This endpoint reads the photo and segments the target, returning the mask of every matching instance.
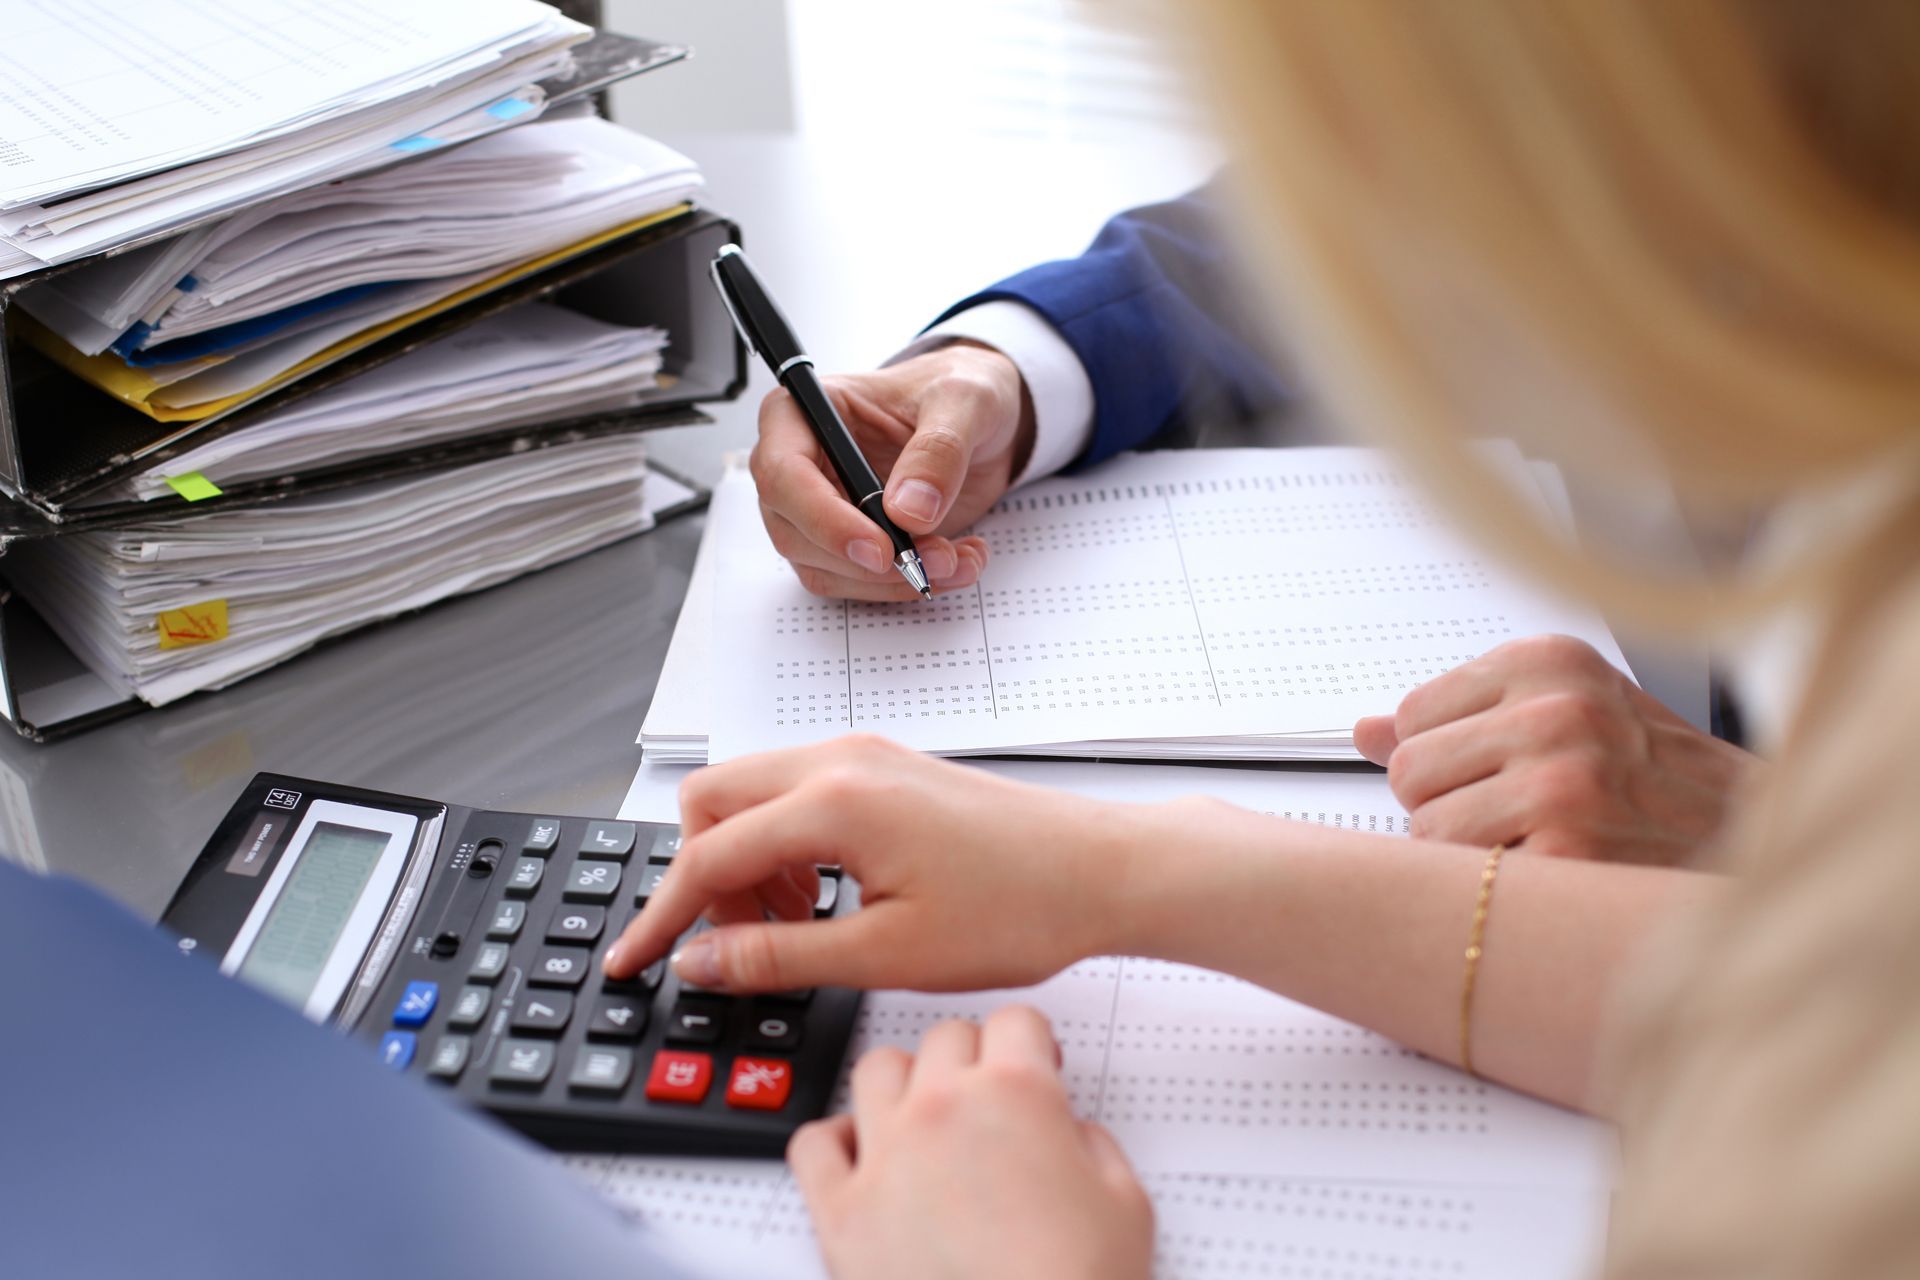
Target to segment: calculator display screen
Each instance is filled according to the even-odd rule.
[[[389,843],[389,833],[318,821],[314,827],[237,972],[241,978],[298,1007],[305,1005],[320,979]]]

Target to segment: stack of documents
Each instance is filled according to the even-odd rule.
[[[340,466],[384,453],[536,423],[554,422],[635,407],[659,382],[661,355],[667,344],[667,330],[608,324],[545,302],[528,302],[508,309],[341,384],[298,401],[270,417],[186,451],[120,487],[112,496],[150,501],[178,492],[181,476],[196,475],[218,487]]]
[[[0,95],[0,139],[7,141],[0,179],[0,235],[10,249],[0,268],[14,274],[35,264],[57,263],[185,226],[213,213],[380,166],[401,155],[486,133],[545,105],[538,83],[571,67],[570,48],[592,32],[536,0],[412,0],[399,5],[363,0],[117,0],[66,9],[29,0],[0,0],[0,29],[7,31],[7,92]]]
[[[650,528],[653,514],[693,496],[684,486],[647,468],[642,441],[630,435],[615,435],[255,508],[233,509],[117,529],[26,541],[9,550],[9,578],[87,666],[122,693],[159,706],[201,689],[217,688],[282,660],[332,635],[541,568]]]
[[[682,208],[703,182],[693,162],[662,145],[591,116],[538,122],[411,164],[283,197],[157,245],[99,260],[22,293],[20,302],[46,329],[28,334],[69,369],[157,419],[171,421],[204,418],[451,302],[506,282]]]
[[[1048,480],[1014,493],[975,525],[993,554],[977,588],[921,602],[870,605],[808,596],[767,540],[749,476],[731,471],[716,492],[699,565],[639,741],[648,762],[704,762],[856,732],[878,732],[921,750],[948,755],[999,753],[1153,759],[1356,760],[1351,728],[1364,715],[1391,713],[1409,690],[1516,637],[1556,633],[1582,638],[1625,673],[1628,665],[1598,616],[1524,585],[1450,530],[1393,461],[1372,449],[1190,450],[1123,456],[1078,476]],[[1554,473],[1526,463],[1511,445],[1487,445],[1485,459],[1554,524],[1565,519]]]

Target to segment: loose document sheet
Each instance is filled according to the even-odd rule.
[[[715,760],[867,730],[934,753],[1029,751],[1184,758],[1355,758],[1349,732],[1360,716],[1391,712],[1410,689],[1519,636],[1562,632],[1588,641],[1624,672],[1627,664],[1601,618],[1522,583],[1451,531],[1404,471],[1374,449],[1192,450],[1122,456],[1079,476],[1050,479],[1016,491],[973,526],[989,543],[991,560],[974,590],[894,605],[819,599],[804,592],[765,536],[748,476],[731,473],[717,492],[708,536],[718,544],[713,624],[716,683],[709,758]],[[1553,503],[1512,445],[1487,445],[1486,457],[1511,478],[1516,501],[1537,503],[1550,528]]]
[[[1110,1127],[1139,1171],[1156,1205],[1156,1273],[1169,1277],[1472,1276],[1543,1280],[1589,1274],[1603,1241],[1611,1139],[1605,1126],[1436,1064],[1386,1039],[1238,980],[1192,968],[1133,957],[1104,957],[1079,964],[1033,989],[959,995],[877,992],[867,997],[849,1061],[876,1044],[912,1046],[940,1018],[983,1016],[1007,1002],[1029,1002],[1048,1016],[1062,1045],[1065,1079],[1076,1114]],[[757,1274],[821,1274],[804,1207],[781,1162],[595,1157],[569,1160],[582,1177],[690,1250],[723,1245],[753,1259]],[[1407,819],[1378,773],[1038,761],[979,761],[974,767],[1107,799],[1149,802],[1202,792],[1262,812],[1337,827],[1404,834]],[[688,766],[643,765],[620,813],[624,819],[678,821],[676,790]],[[1179,849],[1169,849],[1165,874],[1179,875]]]

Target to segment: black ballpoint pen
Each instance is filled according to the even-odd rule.
[[[713,282],[745,344],[764,360],[778,381],[792,395],[831,462],[839,481],[855,505],[884,531],[893,544],[895,568],[922,597],[932,598],[927,576],[911,537],[888,518],[883,509],[884,488],[825,392],[811,361],[738,245],[723,245],[709,267]]]

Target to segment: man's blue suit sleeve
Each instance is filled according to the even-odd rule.
[[[957,303],[940,320],[987,301],[1014,301],[1034,309],[1058,331],[1085,367],[1094,391],[1095,411],[1090,446],[1075,465],[1084,465],[1176,433],[1197,422],[1245,419],[1273,411],[1287,400],[1286,390],[1241,310],[1216,216],[1217,198],[1210,186],[1176,200],[1128,211],[1110,220],[1081,257],[1035,266]]]

